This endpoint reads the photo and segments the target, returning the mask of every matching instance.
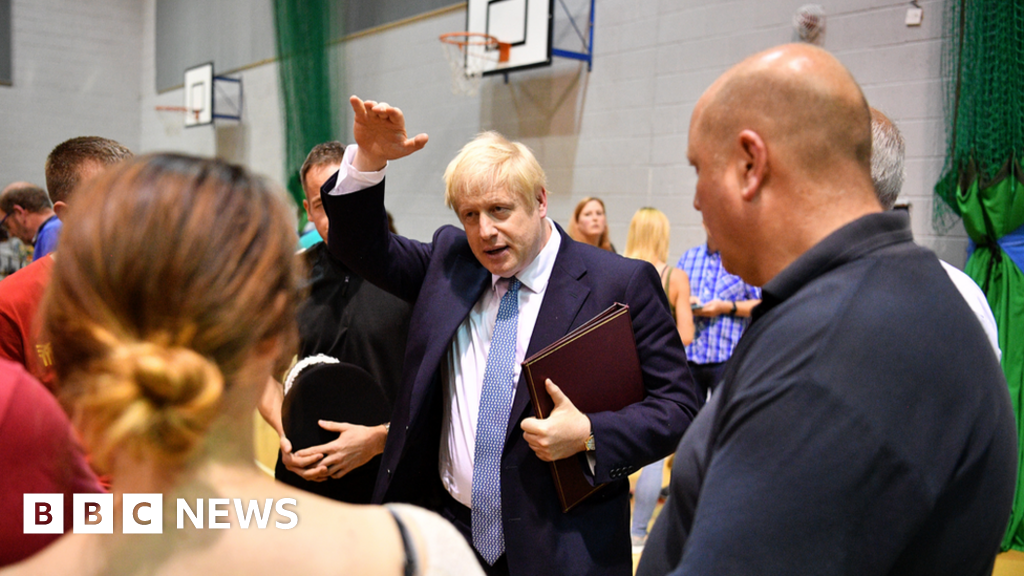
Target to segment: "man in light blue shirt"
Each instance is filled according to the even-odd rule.
[[[54,212],[52,203],[44,189],[26,182],[16,182],[7,186],[0,194],[0,217],[4,227],[11,235],[17,237],[25,244],[30,244],[34,246],[33,260],[37,260],[55,249],[61,224]]]
[[[685,271],[690,281],[695,330],[694,341],[685,347],[691,372],[698,386],[701,405],[719,381],[725,364],[747,326],[753,308],[760,302],[761,292],[759,288],[744,283],[742,279],[727,272],[722,265],[721,257],[709,233],[706,243],[688,250],[679,260],[676,267]]]

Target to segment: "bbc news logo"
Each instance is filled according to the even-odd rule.
[[[270,524],[272,509],[281,517],[290,518],[288,522],[275,521],[274,526],[279,529],[290,529],[296,527],[298,519],[296,513],[284,506],[297,506],[294,498],[265,499],[261,508],[258,500],[249,500],[244,508],[242,499],[216,498],[205,499],[206,516],[204,513],[204,499],[196,498],[194,507],[185,499],[179,497],[176,501],[176,529],[184,529],[186,521],[198,529],[227,529],[233,526],[227,519],[233,504],[239,528],[246,529],[253,525],[260,529],[266,529]],[[123,493],[122,498],[122,534],[163,534],[163,493]],[[64,494],[23,494],[23,534],[61,534],[65,533],[64,518]],[[113,494],[91,494],[73,494],[73,533],[112,534],[114,509]]]

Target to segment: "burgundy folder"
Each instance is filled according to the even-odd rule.
[[[583,325],[524,361],[523,365],[535,414],[539,418],[546,418],[553,408],[553,402],[545,387],[545,379],[551,379],[566,395],[580,411],[586,414],[618,410],[644,399],[645,391],[628,305],[616,303]],[[592,485],[582,467],[587,465],[583,453],[550,463],[563,512],[567,512],[604,485]]]

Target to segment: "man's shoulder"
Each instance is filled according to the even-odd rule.
[[[329,252],[325,242],[321,241],[309,246],[301,249],[296,252],[296,257],[303,261],[307,268],[306,272],[311,273],[314,268],[329,257]]]
[[[630,258],[587,244],[575,241],[566,236],[562,238],[563,246],[556,261],[556,266],[560,263],[564,265],[567,260],[577,260],[586,270],[587,274],[612,282],[619,281],[628,282],[636,272],[645,266],[650,266],[646,261]]]
[[[706,244],[699,244],[699,245],[692,247],[685,252],[684,253],[684,258],[688,256],[693,257],[707,255],[707,248]]]
[[[455,243],[468,245],[468,240],[465,232],[462,228],[449,224],[447,224],[440,227],[434,232],[433,241],[436,244],[440,243],[444,244]]]
[[[46,256],[31,263],[0,281],[0,307],[5,307],[26,300],[39,300],[49,280],[54,260],[52,256]]]
[[[58,217],[53,216],[42,224],[38,233],[41,235],[53,235],[58,233],[62,226],[62,222]]]
[[[698,261],[706,257],[707,256],[706,245],[703,244],[693,247],[684,252],[677,262],[676,267],[685,270],[693,266]]]
[[[950,345],[946,333],[960,334],[976,321],[958,293],[945,276],[935,257],[929,252],[907,250],[900,254],[878,255],[855,259],[812,279],[754,323],[748,331],[762,346],[757,347],[758,352],[774,356],[814,351],[828,362],[846,362],[850,350],[860,350],[860,357],[873,358],[884,364],[916,365],[921,358],[934,356],[935,351]],[[900,342],[933,342],[932,354],[906,357]],[[853,363],[864,368],[879,368],[871,363]]]
[[[983,302],[988,306],[987,299],[984,293],[974,280],[967,274],[950,264],[940,259],[939,261],[945,271],[954,285],[973,308],[975,302]]]
[[[430,242],[431,260],[441,263],[447,268],[461,260],[465,260],[483,268],[473,253],[464,230],[454,225],[446,224],[435,230]]]

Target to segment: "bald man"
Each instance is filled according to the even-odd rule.
[[[1005,381],[980,326],[932,253],[914,244],[905,213],[883,212],[872,186],[870,119],[867,104],[849,72],[831,55],[810,45],[786,45],[752,56],[721,76],[698,101],[691,120],[688,155],[699,176],[694,203],[719,246],[724,266],[750,284],[763,286],[763,299],[726,369],[721,385],[688,429],[676,452],[669,499],[648,540],[637,574],[716,574],[989,575],[1012,503],[1016,468],[1016,432]]]

